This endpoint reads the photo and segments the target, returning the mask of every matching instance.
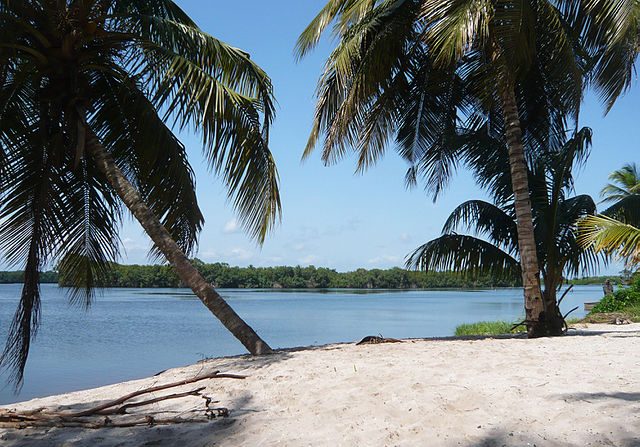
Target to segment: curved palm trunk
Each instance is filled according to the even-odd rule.
[[[200,299],[203,303],[246,348],[252,355],[258,355],[272,353],[271,348],[258,335],[228,304],[201,275],[188,259],[159,220],[144,202],[135,187],[127,180],[110,155],[104,148],[93,133],[87,127],[86,132],[87,137],[86,150],[92,156],[96,165],[108,180],[126,206],[140,223],[146,232],[174,268],[179,277]]]
[[[559,332],[555,329],[557,325],[555,316],[556,302],[543,299],[540,283],[539,268],[532,216],[532,211],[527,173],[527,168],[522,141],[522,136],[514,86],[507,76],[500,76],[499,84],[505,128],[505,134],[509,152],[509,157],[518,233],[518,241],[525,301],[525,315],[527,323],[527,331],[530,338],[548,335],[558,335],[562,333],[562,325],[560,321]]]

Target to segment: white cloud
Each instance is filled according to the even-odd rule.
[[[253,254],[249,251],[245,249],[237,247],[232,249],[231,249],[229,253],[227,254],[228,258],[238,261],[246,261],[252,258]]]
[[[122,240],[122,245],[126,254],[134,252],[145,252],[145,253],[149,251],[151,247],[151,243],[140,239],[124,238]]]
[[[398,256],[390,255],[381,255],[368,260],[369,265],[390,267],[391,266],[399,266],[402,262],[402,258]]]
[[[411,236],[407,233],[402,233],[399,238],[401,242],[407,242],[411,241]]]
[[[309,265],[317,263],[319,259],[319,257],[315,255],[308,255],[298,260],[298,263],[302,265]]]
[[[238,233],[239,232],[241,228],[239,223],[235,218],[226,222],[223,228],[223,233],[228,234]]]
[[[213,260],[219,257],[218,253],[215,251],[211,250],[208,250],[201,252],[197,255],[201,258],[206,261]]]

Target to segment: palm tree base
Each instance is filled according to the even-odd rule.
[[[567,329],[567,325],[565,320],[560,311],[559,307],[554,303],[549,311],[541,313],[537,321],[531,321],[527,322],[527,334],[528,338],[537,338],[555,336],[560,336],[565,334]]]

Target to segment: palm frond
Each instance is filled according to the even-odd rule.
[[[185,147],[161,119],[152,104],[143,94],[141,90],[133,78],[126,88],[104,74],[98,74],[94,82],[95,101],[102,106],[89,117],[89,125],[111,152],[116,161],[131,182],[135,184],[146,202],[158,217],[184,252],[188,255],[194,250],[204,219],[197,203],[194,175],[188,160]],[[153,251],[154,256],[160,256],[155,247]]]
[[[634,226],[640,226],[640,194],[630,194],[632,195],[627,195],[621,198],[615,203],[607,208],[601,213],[604,215]]]
[[[274,116],[273,88],[267,75],[252,61],[247,53],[226,44],[192,26],[153,16],[147,17],[141,16],[132,29],[141,36],[142,55],[134,53],[131,63],[137,63],[136,69],[149,89],[154,108],[167,111],[166,119],[171,119],[181,128],[189,126],[202,133],[205,152],[210,168],[222,177],[228,188],[229,196],[239,215],[241,223],[258,242],[262,243],[279,218],[281,210],[277,171],[268,144],[269,129]]]
[[[377,0],[330,0],[320,11],[300,35],[295,46],[295,54],[298,59],[305,57],[318,43],[321,37],[328,27],[335,21],[334,34],[339,35],[344,34],[353,23],[356,23],[376,5]]]
[[[630,88],[635,72],[635,64],[640,48],[640,36],[638,32],[640,25],[640,4],[635,0],[590,0],[574,1],[562,0],[562,5],[573,27],[579,31],[585,46],[589,52],[592,59],[592,72],[591,79],[606,107],[607,112],[612,108],[617,98]]]
[[[620,257],[630,259],[635,262],[640,261],[640,229],[633,226],[602,215],[585,217],[579,224],[580,233],[579,240],[580,244],[584,247],[592,247],[597,252],[601,251],[607,254],[617,253]]]
[[[458,231],[461,228],[473,232],[478,235],[487,237],[493,244],[503,249],[508,253],[512,254],[517,252],[518,243],[517,234],[517,227],[514,216],[510,214],[493,204],[480,200],[469,200],[457,206],[447,219],[442,230],[442,234],[451,234]]]
[[[475,277],[482,275],[489,275],[495,278],[501,278],[517,280],[521,275],[519,262],[510,255],[492,244],[474,237],[454,234],[447,234],[428,242],[417,249],[407,258],[406,267],[428,271],[454,271],[464,275]]]

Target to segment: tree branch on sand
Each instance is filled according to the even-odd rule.
[[[201,393],[207,387],[201,387],[188,391],[166,395],[140,401],[128,402],[136,397],[209,379],[229,378],[234,379],[245,379],[247,376],[223,373],[215,372],[180,381],[145,388],[82,411],[54,411],[43,407],[28,411],[0,410],[0,428],[59,427],[80,427],[89,428],[124,427],[162,425],[184,423],[203,422],[220,417],[226,417],[230,414],[227,408],[212,407],[211,404],[218,402]],[[156,417],[159,413],[131,414],[126,411],[132,408],[145,406],[171,399],[183,398],[190,396],[200,396],[205,400],[203,418],[188,418],[176,417],[166,418]],[[116,415],[117,419],[109,418]],[[193,413],[201,410],[192,410]],[[131,417],[125,418],[126,414]]]

